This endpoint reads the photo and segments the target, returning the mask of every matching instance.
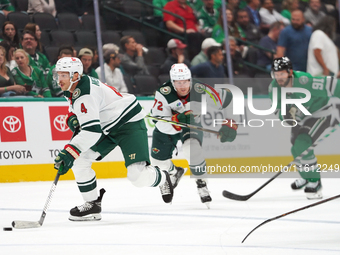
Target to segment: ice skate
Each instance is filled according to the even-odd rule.
[[[105,194],[105,189],[101,189],[100,192],[100,196],[96,199],[98,200],[90,201],[86,201],[83,205],[74,207],[70,211],[71,216],[70,214],[69,220],[74,221],[97,221],[101,220],[101,203],[104,192]]]
[[[180,180],[184,174],[187,170],[187,168],[183,169],[184,168],[180,167],[175,166],[174,170],[173,170],[169,172],[172,185],[173,185],[173,188],[176,188]]]
[[[305,188],[304,191],[306,194],[307,199],[322,199],[322,194],[321,189],[322,191],[322,185],[320,180],[316,182],[308,182],[308,183]]]
[[[174,192],[173,191],[173,186],[170,177],[169,173],[166,171],[162,171],[164,172],[166,176],[166,180],[163,185],[159,185],[160,190],[162,195],[163,201],[166,203],[171,203],[173,196]]]
[[[204,203],[210,210],[210,203],[212,200],[212,199],[209,194],[210,193],[207,187],[207,186],[206,182],[202,179],[197,179],[196,182],[199,195],[202,203]]]
[[[291,187],[293,190],[297,190],[302,188],[308,184],[308,181],[302,178],[298,178],[300,179],[296,179],[291,185]]]

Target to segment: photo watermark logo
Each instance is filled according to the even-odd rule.
[[[247,104],[249,111],[253,114],[259,116],[265,116],[273,114],[277,109],[280,102],[281,115],[283,116],[287,114],[287,105],[294,105],[298,111],[305,115],[312,115],[302,104],[309,101],[311,97],[311,93],[307,89],[301,88],[285,87],[281,88],[281,95],[279,100],[278,97],[278,88],[272,88],[272,104],[270,109],[263,110],[255,109],[253,101],[253,88],[249,87],[247,89],[248,93]],[[228,84],[216,84],[215,89],[206,84],[202,84],[201,89],[206,92],[201,94],[201,103],[202,101],[201,114],[203,115],[207,114],[207,95],[209,95],[217,107],[216,97],[222,106],[223,105],[222,101],[216,89],[225,89],[232,94],[233,98],[232,105],[234,115],[245,115],[245,98],[241,89],[234,85]],[[282,120],[276,119],[265,119],[265,121],[271,122],[273,128],[274,126],[274,122],[279,121],[283,127],[290,127],[295,126],[299,123],[294,119],[286,119]],[[247,124],[251,127],[262,127],[264,124],[264,120],[260,119],[250,119]],[[224,119],[213,119],[213,126],[220,124],[226,124],[229,122]],[[295,98],[288,97],[293,93],[299,93],[305,95],[305,97]],[[231,123],[229,124],[246,125],[245,121],[238,123]],[[205,86],[210,89],[212,93],[202,87]],[[260,125],[255,125],[256,121]]]

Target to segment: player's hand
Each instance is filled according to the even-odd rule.
[[[76,115],[74,113],[70,112],[65,116],[65,121],[67,126],[69,127],[72,132],[74,132],[79,126],[79,122]]]
[[[190,124],[195,122],[193,113],[191,112],[193,111],[184,111],[186,112],[176,114],[172,116],[172,121],[183,123]],[[181,127],[179,126],[173,125],[176,130],[180,131],[181,129]]]
[[[236,138],[237,130],[238,126],[234,120],[230,119],[226,119],[227,123],[222,125],[222,127],[220,128],[218,137],[222,143],[227,142],[232,142]]]
[[[291,106],[287,105],[286,110],[286,115],[283,116],[285,120],[289,120],[287,121],[286,122],[286,123],[292,126],[296,125],[297,117],[296,119],[298,110],[295,106]]]
[[[58,171],[60,175],[66,174],[70,168],[72,168],[74,160],[78,158],[80,153],[80,150],[73,145],[69,144],[67,144],[63,150],[59,153],[55,160],[54,168]]]

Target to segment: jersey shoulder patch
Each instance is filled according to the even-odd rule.
[[[90,93],[91,82],[89,76],[83,75],[81,79],[75,89],[72,94],[72,99],[73,103],[79,98],[82,96],[87,95],[91,94]]]
[[[160,88],[160,93],[164,94],[162,95],[167,95],[171,93],[171,87],[169,86],[165,86]]]
[[[169,104],[173,102],[178,99],[177,93],[174,88],[171,82],[172,81],[167,81],[169,82],[164,83],[158,90],[159,93],[164,96],[164,97],[167,101]]]

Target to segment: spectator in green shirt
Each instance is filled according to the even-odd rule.
[[[93,55],[94,55],[91,49],[87,48],[82,48],[79,52],[78,57],[81,61],[83,65],[83,73],[87,75],[98,79],[98,75],[95,70],[96,69],[92,68]]]
[[[213,28],[217,22],[218,19],[220,15],[218,10],[214,8],[214,0],[203,0],[203,4],[202,8],[198,10],[197,15],[198,21],[199,19],[200,24],[205,31],[206,35],[209,36],[210,36]]]
[[[51,97],[50,89],[48,87],[45,81],[44,75],[38,67],[29,65],[29,56],[23,49],[19,49],[14,52],[14,57],[16,62],[18,66],[12,70],[12,74],[16,83],[17,84],[25,86],[27,91],[30,91],[26,94],[35,97]]]
[[[153,6],[159,7],[160,8],[164,8],[164,7],[167,3],[171,1],[172,0],[153,0],[152,2]],[[162,11],[155,8],[154,9],[154,15],[155,17],[159,17],[163,19],[163,13]]]
[[[51,66],[50,66],[48,58],[42,53],[37,50],[38,44],[38,40],[36,36],[32,31],[24,30],[21,37],[21,41],[22,47],[29,55],[29,65],[37,67],[44,73],[42,74],[47,75],[49,71]]]
[[[11,4],[10,0],[0,0],[0,13],[2,13],[6,16],[9,14],[7,13],[14,12],[15,10],[15,9],[13,5]]]
[[[232,11],[228,8],[226,10],[227,23],[228,25],[228,30],[229,36],[232,36],[238,38],[240,37],[239,31],[236,24],[234,20],[234,15]],[[214,26],[211,37],[215,39],[216,42],[221,43],[222,43],[225,38],[225,36],[223,26],[223,19],[222,12],[221,14],[216,25]]]

